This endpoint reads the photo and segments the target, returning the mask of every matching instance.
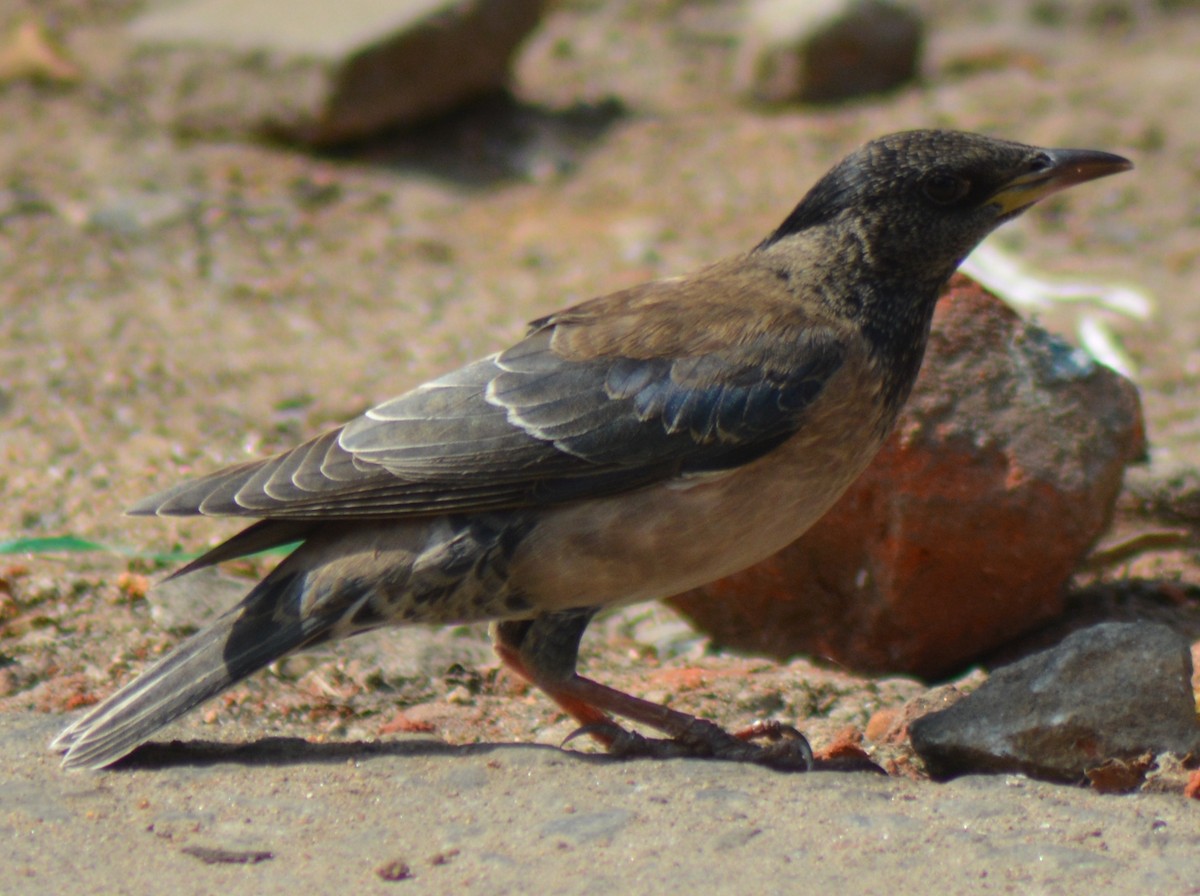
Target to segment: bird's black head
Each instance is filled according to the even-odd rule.
[[[884,370],[886,395],[896,408],[904,401],[920,367],[936,301],[942,286],[965,257],[998,225],[1016,216],[1040,199],[1069,186],[1132,168],[1126,158],[1090,150],[1049,150],[962,132],[925,130],[897,133],[869,142],[839,163],[816,184],[781,226],[754,251],[779,269],[788,268],[790,282],[805,282],[817,299],[859,326]]]
[[[1066,187],[1131,168],[1132,164],[1120,156],[1089,150],[1050,150],[968,133],[937,130],[917,130],[888,135],[863,145],[828,172],[760,248],[766,248],[790,236],[818,227],[829,227],[842,239],[859,245],[858,262],[873,268],[874,278],[943,283],[963,260],[996,226],[1016,216],[1040,199]]]

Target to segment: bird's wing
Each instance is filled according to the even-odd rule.
[[[688,341],[682,327],[656,327],[671,314],[624,305],[611,310],[591,304],[536,323],[530,335],[509,350],[471,364],[376,407],[342,427],[277,456],[232,467],[164,491],[131,507],[132,514],[248,516],[274,520],[371,519],[517,508],[618,493],[672,477],[728,469],[757,458],[785,440],[802,425],[804,412],[842,363],[846,347],[834,330],[796,319],[786,327],[762,326],[760,316],[734,315],[759,322],[751,330],[734,324],[728,339],[713,337],[713,327],[697,328],[705,337]],[[620,319],[632,317],[661,335],[657,349],[626,320],[629,337],[604,337],[588,328],[621,327]]]

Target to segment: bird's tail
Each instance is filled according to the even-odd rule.
[[[98,705],[59,734],[51,744],[51,749],[64,753],[64,767],[99,768],[115,762],[168,723],[242,679],[292,651],[325,640],[341,615],[303,615],[301,608],[305,576],[293,574],[267,576],[239,605],[187,640],[143,674]]]

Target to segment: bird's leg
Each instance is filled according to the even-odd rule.
[[[532,620],[499,622],[493,628],[494,647],[504,664],[540,689],[582,725],[580,733],[588,733],[616,755],[663,758],[686,756],[758,763],[779,769],[802,771],[812,767],[812,754],[806,740],[796,730],[784,725],[759,725],[733,735],[711,722],[624,693],[581,676],[575,671],[580,640],[595,611],[588,608],[542,615]],[[609,718],[608,712],[669,734],[670,740],[649,739],[623,729]],[[750,742],[756,739],[769,741],[761,745]]]
[[[506,621],[495,623],[491,630],[494,650],[505,665],[523,679],[544,691],[565,711],[606,747],[612,746],[613,736],[621,730],[604,712],[579,700],[554,692],[552,682],[574,677],[580,640],[595,611],[581,610],[544,615],[532,620]]]

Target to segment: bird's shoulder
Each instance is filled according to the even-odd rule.
[[[785,264],[759,253],[749,253],[714,263],[689,275],[652,281],[585,301],[532,322],[526,339],[545,340],[554,353],[563,360],[581,362],[606,358],[683,358],[726,353],[743,346],[754,347],[760,355],[770,345],[791,360],[806,347],[840,345],[843,350],[854,351],[863,338],[859,326],[822,301],[820,293],[805,279],[803,267]]]

